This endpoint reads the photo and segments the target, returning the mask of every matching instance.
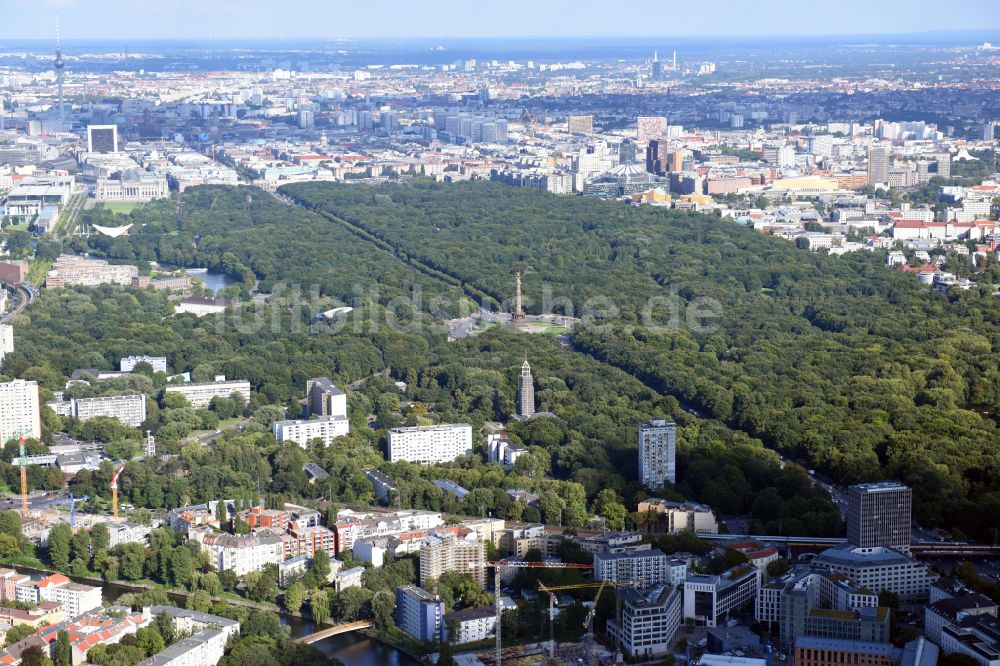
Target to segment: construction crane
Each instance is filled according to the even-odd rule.
[[[71,491],[67,498],[47,503],[45,506],[50,507],[64,506],[68,504],[70,508],[70,523],[71,527],[75,527],[75,504],[78,502],[84,502],[90,499],[89,496],[76,497]]]
[[[593,564],[576,564],[557,562],[514,562],[488,561],[480,563],[470,563],[470,568],[494,568],[495,635],[496,639],[495,656],[495,666],[501,666],[502,662],[502,607],[500,599],[500,568],[519,568],[538,569],[547,568],[570,569],[593,569]]]
[[[591,612],[595,609],[601,593],[606,586],[615,587],[633,587],[642,585],[642,581],[631,581],[615,582],[603,580],[576,584],[556,586],[549,586],[539,583],[539,590],[548,594],[550,603],[549,612],[550,635],[549,644],[549,664],[555,664],[555,656],[554,621],[555,620],[556,592],[570,590],[594,588],[598,588]],[[592,615],[588,614],[589,621],[588,630],[592,637]]]
[[[118,480],[124,468],[124,464],[122,464],[115,472],[111,480],[110,485],[112,491],[113,513],[113,519],[116,524],[118,521]]]
[[[590,666],[596,665],[596,650],[593,629],[593,622],[599,600],[609,581],[603,580],[596,594],[590,610],[587,615],[584,623],[586,628],[585,641],[585,648],[589,656],[589,662]]]

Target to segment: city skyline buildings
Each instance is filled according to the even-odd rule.
[[[284,39],[309,38],[337,39],[418,37],[435,38],[462,37],[592,37],[663,36],[661,25],[670,24],[675,34],[693,37],[782,35],[803,36],[825,35],[884,34],[882,26],[891,25],[896,33],[974,29],[979,30],[1000,30],[1000,16],[991,0],[956,0],[946,12],[933,11],[929,0],[910,2],[891,0],[875,5],[857,0],[845,0],[835,14],[788,0],[761,0],[752,11],[705,12],[698,6],[670,6],[650,0],[631,0],[620,10],[646,18],[626,31],[614,30],[603,11],[586,10],[567,0],[539,4],[521,0],[509,0],[507,10],[488,22],[470,23],[461,19],[444,0],[428,0],[421,12],[400,11],[406,6],[397,0],[381,12],[377,30],[372,28],[371,12],[366,6],[336,5],[310,0],[296,2],[297,12],[262,0],[221,0],[211,3],[177,0],[167,3],[130,2],[126,0],[47,0],[29,4],[5,0],[2,6],[9,32],[0,27],[0,39],[51,39],[51,27],[57,13],[75,36],[118,39],[125,33],[132,39],[155,38],[218,39],[270,37]],[[796,31],[776,29],[773,15],[797,14]]]

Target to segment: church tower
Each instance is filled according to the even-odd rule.
[[[524,418],[531,418],[535,413],[535,404],[533,380],[530,366],[526,358],[522,366],[519,380],[518,403],[518,415]]]

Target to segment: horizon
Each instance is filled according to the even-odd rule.
[[[0,0],[6,26],[17,31],[16,35],[0,33],[2,41],[55,40],[57,19],[63,40],[173,40],[196,39],[211,41],[258,39],[276,40],[515,39],[590,39],[851,37],[1000,31],[1000,16],[992,0],[955,0],[946,12],[929,0],[888,0],[874,5],[864,0],[842,0],[835,13],[788,0],[761,0],[752,7],[727,1],[715,3],[719,11],[705,12],[699,7],[667,7],[655,0],[630,0],[615,15],[568,0],[534,3],[529,0],[507,0],[501,10],[488,14],[488,19],[462,16],[448,0],[427,0],[418,8],[398,0],[383,2],[376,23],[369,8],[336,6],[316,0],[300,0],[291,7],[277,7],[263,0],[217,0],[207,3],[194,0],[86,0],[44,0],[28,5],[17,0]],[[154,24],[159,35],[148,34]],[[727,4],[740,11],[725,11]],[[982,25],[987,18],[993,25]]]

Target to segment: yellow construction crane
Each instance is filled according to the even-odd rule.
[[[496,640],[495,649],[495,666],[501,666],[502,658],[502,616],[500,574],[501,568],[527,568],[532,569],[551,568],[574,569],[594,569],[592,564],[577,564],[557,562],[517,562],[487,561],[479,563],[470,563],[469,568],[494,568],[495,636]]]
[[[550,635],[549,642],[549,664],[555,664],[555,656],[554,622],[555,616],[556,592],[578,589],[598,588],[591,609],[588,613],[585,623],[587,630],[586,639],[587,651],[590,656],[591,664],[595,662],[593,634],[592,626],[597,604],[603,591],[607,587],[631,587],[643,585],[641,581],[633,581],[615,582],[604,580],[569,585],[549,586],[539,583],[539,590],[548,594],[550,603],[549,612]]]

